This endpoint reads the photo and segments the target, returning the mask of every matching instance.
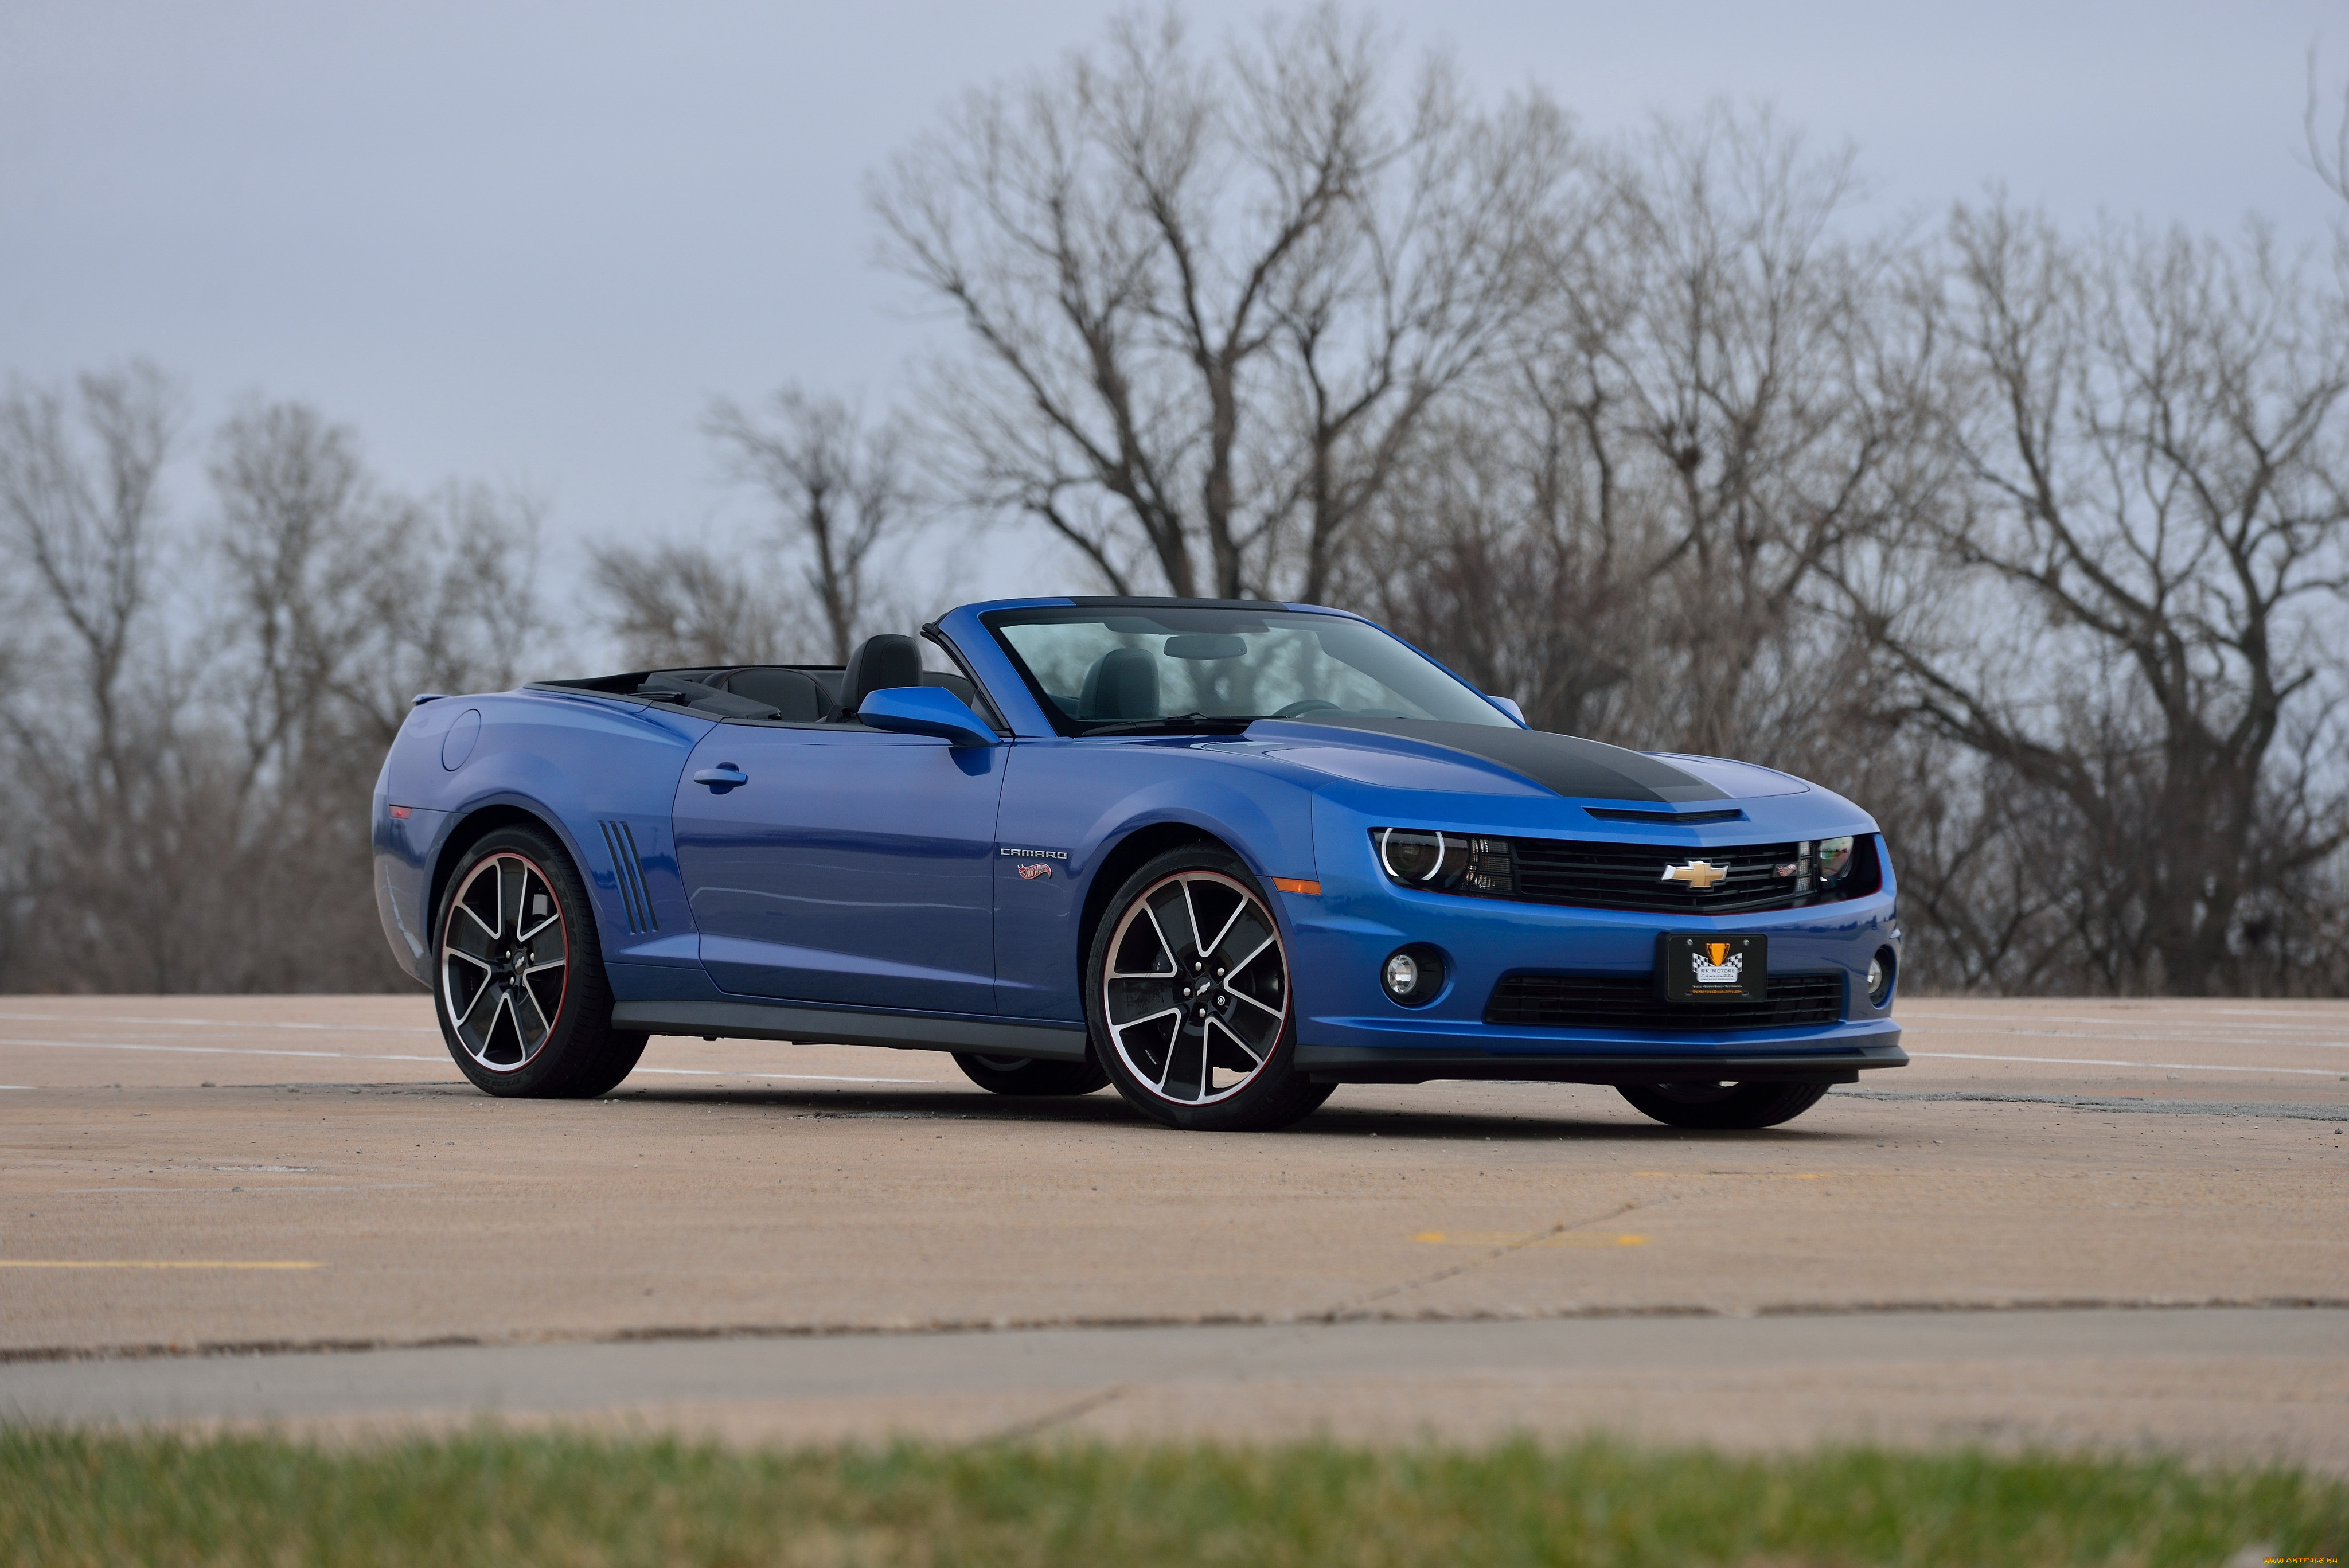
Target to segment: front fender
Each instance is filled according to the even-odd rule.
[[[996,939],[999,1010],[1008,1015],[1081,1022],[1081,975],[1087,898],[1119,846],[1138,833],[1172,826],[1188,827],[1226,844],[1268,888],[1274,878],[1309,880],[1315,876],[1310,792],[1287,778],[1243,765],[1185,742],[1022,741],[1012,747],[998,830]],[[1022,877],[1021,866],[1049,867]]]

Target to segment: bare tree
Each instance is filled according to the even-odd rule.
[[[636,548],[608,545],[594,551],[594,581],[616,609],[612,623],[628,661],[638,668],[687,667],[780,661],[797,652],[798,636],[791,606],[761,576],[702,545],[671,543]]]
[[[1564,115],[1537,92],[1486,112],[1470,107],[1450,66],[1430,57],[1402,105],[1392,102],[1380,67],[1386,40],[1326,5],[1210,59],[1192,49],[1177,17],[1112,24],[1107,47],[1020,85],[971,95],[946,126],[901,154],[873,191],[889,263],[956,314],[969,334],[971,359],[939,370],[933,403],[964,456],[964,499],[1041,521],[1121,592],[1146,575],[1178,595],[1266,593],[1278,581],[1309,598],[1324,591],[1350,535],[1391,475],[1415,427],[1530,303],[1541,244],[1558,224],[1573,161]]]
[[[1897,253],[1838,233],[1853,187],[1847,153],[1818,157],[1767,118],[1716,108],[1689,125],[1665,124],[1606,158],[1609,206],[1554,253],[1548,291],[1465,403],[1416,448],[1391,498],[1390,523],[1361,580],[1390,615],[1462,661],[1474,677],[1522,696],[1540,723],[1699,753],[1784,756],[1833,694],[1821,689],[1842,658],[1825,576],[1852,547],[1878,536],[1930,481],[1917,440],[1923,343],[1894,310]]]
[[[1625,517],[1599,520],[1588,509],[1587,452],[1565,414],[1529,386],[1522,400],[1503,396],[1430,424],[1380,507],[1376,526],[1340,588],[1349,601],[1375,607],[1381,620],[1439,656],[1484,690],[1514,698],[1536,728],[1587,735],[1619,735],[1625,697],[1649,684],[1661,650],[1650,634],[1655,576],[1643,566],[1662,552]]]
[[[15,388],[0,405],[0,519],[10,552],[36,586],[36,597],[67,637],[77,688],[96,725],[94,784],[110,792],[128,788],[132,770],[125,750],[123,683],[128,662],[154,601],[161,501],[158,485],[180,422],[178,393],[154,367],[138,363],[123,370],[80,377],[75,397],[57,389]]]
[[[249,404],[218,431],[210,472],[219,515],[208,528],[168,527],[156,480],[171,445],[173,393],[151,370],[86,379],[77,393],[18,389],[0,405],[0,503],[6,510],[16,673],[0,697],[0,777],[17,796],[0,867],[7,878],[0,983],[74,990],[350,990],[389,984],[367,896],[368,797],[387,743],[407,715],[412,679],[429,670],[456,691],[504,682],[540,643],[525,514],[487,493],[450,487],[428,504],[389,494],[366,472],[354,434],[300,403]]]
[[[2309,166],[2330,190],[2349,202],[2349,78],[2344,78],[2338,90],[2336,103],[2327,107],[2328,97],[2320,85],[2318,50],[2313,43],[2307,54],[2307,85],[2303,123]],[[2333,122],[2329,132],[2325,124],[2329,119]]]
[[[382,569],[368,577],[361,612],[370,633],[367,657],[350,668],[336,694],[370,721],[383,745],[397,732],[416,693],[503,690],[557,673],[573,655],[570,642],[549,612],[540,587],[542,502],[528,494],[481,484],[448,482],[419,500],[398,500],[388,532],[398,546],[381,555]]]
[[[222,428],[212,473],[221,514],[213,543],[228,612],[213,631],[206,680],[242,741],[235,774],[214,802],[220,846],[233,857],[219,879],[222,940],[207,957],[207,985],[232,990],[309,989],[380,981],[370,901],[352,897],[370,852],[367,804],[383,754],[421,689],[455,692],[506,688],[525,677],[557,673],[563,654],[535,591],[536,506],[481,486],[446,484],[421,502],[386,491],[365,469],[355,433],[301,403],[253,404]]]
[[[377,634],[381,577],[393,569],[410,532],[404,505],[377,493],[362,467],[354,435],[302,403],[252,404],[228,421],[219,433],[211,473],[221,513],[216,544],[228,590],[218,616],[218,642],[233,654],[234,679],[216,682],[238,712],[243,747],[237,793],[249,797],[272,767],[300,766],[315,748],[344,740],[337,700],[362,677],[353,667]]]
[[[10,969],[54,985],[160,987],[189,972],[188,948],[202,922],[191,898],[202,891],[202,827],[185,808],[198,762],[173,743],[184,680],[154,622],[168,547],[160,481],[179,426],[179,394],[153,367],[82,376],[74,389],[16,387],[0,405],[0,516],[26,621],[14,628],[18,678],[0,700],[10,774],[27,810],[17,819]]]
[[[713,402],[703,430],[719,445],[729,478],[761,489],[777,508],[778,531],[787,546],[808,553],[802,576],[822,611],[833,661],[845,663],[873,608],[874,551],[905,527],[912,499],[905,471],[904,431],[894,419],[868,428],[856,410],[837,398],[812,398],[792,386],[776,391],[763,410],[747,410],[726,398]],[[746,632],[757,595],[739,582],[724,584],[692,554],[668,553],[651,578],[632,591],[607,578],[605,587],[637,607],[646,593],[684,588],[690,576],[695,593],[717,595],[710,606],[730,637]]]
[[[2040,222],[2002,208],[1958,213],[1950,294],[1931,304],[1952,353],[1940,433],[1970,481],[1968,499],[1929,529],[1941,603],[1971,583],[2012,597],[2008,617],[1955,627],[1914,611],[1882,618],[1883,642],[1921,715],[2070,824],[2055,876],[2080,940],[2109,988],[2203,992],[2239,971],[2248,899],[2323,862],[2349,840],[2340,771],[2278,769],[2278,744],[2296,707],[2323,713],[2341,691],[2342,596],[2349,585],[2349,344],[2337,301],[2315,291],[2256,234],[2240,251],[2183,236],[2111,233],[2076,251]]]
[[[1788,674],[1782,654],[1803,642],[1806,596],[1849,544],[1873,535],[1915,493],[1912,379],[1919,348],[1883,306],[1890,259],[1884,247],[1850,240],[1839,230],[1855,189],[1848,151],[1817,157],[1765,114],[1742,118],[1718,106],[1690,125],[1661,125],[1619,166],[1617,224],[1605,246],[1586,246],[1570,255],[1558,315],[1532,361],[1548,400],[1570,414],[1590,456],[1589,506],[1604,535],[1645,537],[1649,554],[1617,553],[1618,568],[1660,579],[1652,635],[1678,651],[1666,690],[1644,694],[1652,738],[1709,754],[1764,750],[1785,711],[1757,688]]]
[[[554,670],[564,653],[536,592],[538,504],[479,485],[447,484],[421,502],[384,491],[365,470],[355,433],[302,403],[252,405],[222,427],[212,472],[222,512],[217,547],[230,591],[218,644],[235,657],[249,777],[308,748],[313,730],[334,744],[354,728],[388,745],[418,691],[498,690]]]

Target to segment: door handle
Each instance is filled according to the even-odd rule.
[[[721,794],[748,782],[748,774],[730,763],[721,763],[716,766],[697,771],[693,775],[693,782],[709,786]]]

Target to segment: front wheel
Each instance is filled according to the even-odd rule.
[[[1311,1084],[1295,1070],[1296,1031],[1288,970],[1279,928],[1251,873],[1229,852],[1204,845],[1170,850],[1142,867],[1118,890],[1094,934],[1086,968],[1086,1002],[1095,1055],[1123,1096],[1143,1113],[1169,1126],[1194,1130],[1269,1130],[1300,1120],[1328,1098],[1332,1085]]]
[[[1079,1096],[1093,1093],[1111,1080],[1090,1057],[1082,1063],[954,1052],[954,1062],[971,1081],[992,1093],[1018,1096]]]
[[[587,890],[560,844],[536,828],[514,826],[492,830],[469,847],[451,878],[436,922],[436,1011],[451,1058],[471,1082],[492,1096],[541,1098],[594,1097],[610,1091],[632,1071],[646,1046],[647,1035],[611,1028],[613,999],[601,960]]]
[[[1620,1085],[1618,1090],[1635,1108],[1651,1117],[1674,1127],[1703,1130],[1757,1129],[1785,1123],[1812,1107],[1826,1092],[1828,1085],[1819,1083],[1759,1082],[1755,1083],[1688,1083],[1646,1085]]]

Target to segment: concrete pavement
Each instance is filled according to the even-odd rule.
[[[492,1101],[457,1079],[420,998],[21,999],[0,1005],[0,1401],[82,1419],[160,1413],[111,1389],[173,1389],[179,1419],[444,1420],[491,1402],[512,1417],[681,1423],[758,1437],[1027,1430],[1274,1432],[1619,1428],[1728,1441],[2001,1434],[2292,1454],[2344,1469],[2349,1284],[2349,1005],[1922,1002],[1902,1010],[1917,1066],[1843,1090],[1787,1127],[1754,1134],[1689,1134],[1646,1122],[1609,1090],[1526,1084],[1348,1089],[1288,1134],[1183,1136],[1141,1121],[1106,1092],[1072,1102],[994,1099],[930,1054],[660,1039],[619,1094],[585,1105]],[[1149,1335],[1205,1336],[1205,1374],[1164,1375]],[[711,1367],[771,1368],[755,1395],[711,1401],[698,1378]],[[1381,1346],[1259,1376],[1284,1334],[1300,1346]],[[448,1376],[382,1373],[414,1355],[458,1357]],[[224,1368],[261,1369],[250,1397],[206,1382]],[[605,1353],[646,1355],[624,1376],[592,1370]],[[191,1352],[371,1349],[190,1360]],[[380,1376],[400,1398],[333,1395]],[[793,1355],[850,1370],[819,1387]]]

